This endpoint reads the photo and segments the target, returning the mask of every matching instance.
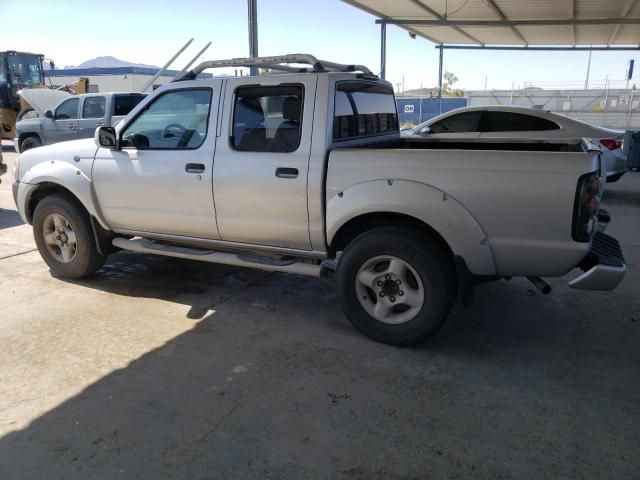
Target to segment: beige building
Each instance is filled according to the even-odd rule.
[[[118,67],[114,68],[99,68],[77,69],[50,70],[45,72],[45,80],[48,85],[60,86],[74,84],[80,76],[89,78],[89,88],[90,92],[131,92],[140,91],[143,86],[154,76],[157,70],[153,68],[127,67]],[[179,72],[172,70],[167,70],[153,82],[155,87],[163,85],[170,82]],[[211,74],[202,74],[205,76]]]

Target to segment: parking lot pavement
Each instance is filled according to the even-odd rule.
[[[640,174],[628,174],[609,188],[604,201],[614,218],[608,231],[620,239],[630,269],[624,283],[614,292],[580,292],[566,288],[567,278],[551,279],[552,295],[543,296],[521,279],[479,286],[472,308],[456,307],[442,332],[418,348],[404,349],[373,343],[354,330],[340,312],[331,281],[126,253],[115,254],[94,278],[73,282],[53,278],[34,249],[29,226],[16,224],[7,178],[0,188],[0,287],[2,294],[0,328],[0,479],[62,478],[69,479],[153,478],[218,479],[238,478],[414,479],[437,478],[635,478],[640,470],[640,288]],[[14,154],[4,151],[9,164]]]

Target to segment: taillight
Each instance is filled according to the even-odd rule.
[[[596,229],[597,219],[600,203],[599,191],[600,185],[600,179],[597,173],[591,173],[581,176],[578,182],[574,207],[573,228],[572,236],[575,241],[582,242],[586,242],[590,241]]]
[[[622,142],[615,139],[602,139],[601,138],[600,143],[609,150],[614,150],[620,148],[621,148]]]

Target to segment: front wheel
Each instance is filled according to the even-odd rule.
[[[42,143],[38,137],[32,136],[31,136],[24,138],[20,143],[20,152],[22,153],[28,150],[42,146]]]
[[[380,342],[395,345],[412,345],[420,342],[433,334],[444,324],[455,296],[455,270],[450,255],[442,245],[424,232],[406,228],[381,227],[363,233],[349,244],[339,260],[337,271],[337,287],[342,309],[353,325],[368,337]]]
[[[33,228],[35,241],[42,258],[56,275],[63,278],[81,278],[93,273],[103,265],[106,257],[99,253],[91,229],[89,215],[73,198],[62,194],[55,194],[46,197],[37,204],[33,219]]]

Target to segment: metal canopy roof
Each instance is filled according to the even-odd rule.
[[[485,45],[518,45],[522,46],[537,45],[640,45],[640,0],[342,0],[347,3],[370,13],[389,23],[397,25],[438,44]]]

